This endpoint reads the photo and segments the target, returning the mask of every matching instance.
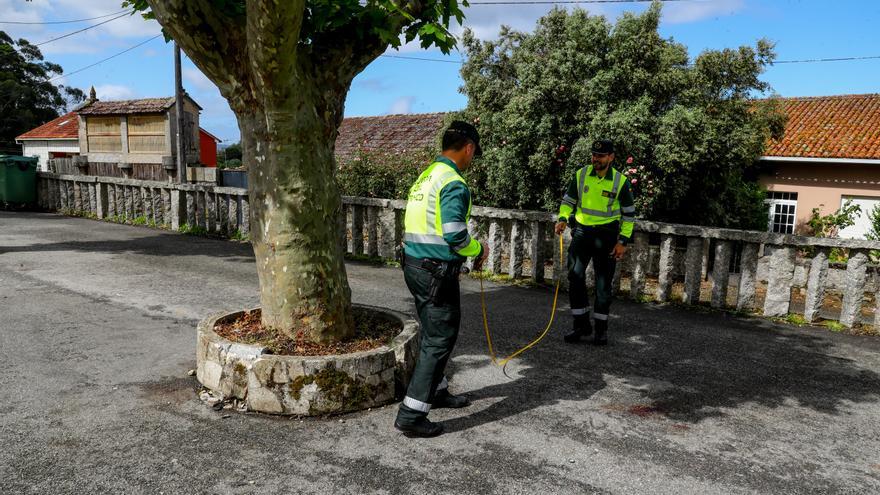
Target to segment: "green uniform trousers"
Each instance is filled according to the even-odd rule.
[[[607,328],[607,320],[613,297],[612,282],[616,265],[612,253],[618,239],[617,222],[609,225],[591,227],[575,224],[572,231],[572,238],[568,255],[568,270],[570,306],[574,320],[589,320],[590,310],[586,288],[586,268],[592,259],[595,275],[595,304],[593,310],[593,315],[597,328]]]
[[[399,409],[397,420],[399,424],[411,424],[428,414],[437,389],[446,387],[444,371],[458,336],[461,316],[459,282],[457,276],[444,281],[435,304],[429,300],[429,287],[432,277],[428,271],[407,265],[404,269],[404,277],[407,285],[414,298],[417,311],[421,326],[420,333],[420,352],[406,395]]]

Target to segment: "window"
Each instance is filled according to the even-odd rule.
[[[87,136],[87,140],[89,152],[122,152],[122,146],[120,119],[117,115],[113,117],[86,117]]]
[[[784,192],[770,191],[766,202],[769,206],[768,219],[768,231],[776,233],[793,234],[796,220],[797,193],[791,192]]]
[[[129,153],[162,153],[166,150],[165,135],[165,119],[163,115],[133,115],[128,117],[128,131]]]

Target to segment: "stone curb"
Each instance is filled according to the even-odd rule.
[[[381,406],[390,403],[405,390],[414,367],[418,349],[418,323],[408,316],[391,310],[362,305],[354,306],[375,311],[387,317],[400,321],[404,329],[388,344],[372,350],[340,355],[316,356],[283,356],[267,354],[265,348],[253,345],[234,343],[219,336],[213,330],[218,320],[255,309],[210,314],[200,322],[197,329],[197,359],[196,376],[202,385],[226,399],[236,398],[245,402],[249,411],[273,414],[310,416],[341,413]]]

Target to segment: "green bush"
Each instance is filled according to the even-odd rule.
[[[370,151],[360,151],[351,158],[340,162],[337,169],[337,179],[342,195],[352,196],[397,199],[406,199],[409,189],[421,173],[434,157],[435,153],[428,149],[397,153]]]

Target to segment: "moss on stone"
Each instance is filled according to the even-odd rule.
[[[323,369],[312,375],[297,376],[288,386],[289,395],[295,400],[300,400],[303,387],[310,384],[315,383],[320,391],[331,401],[341,405],[341,410],[349,410],[358,408],[362,405],[373,400],[379,392],[378,387],[353,378],[343,371],[336,369],[335,365],[330,363]]]

